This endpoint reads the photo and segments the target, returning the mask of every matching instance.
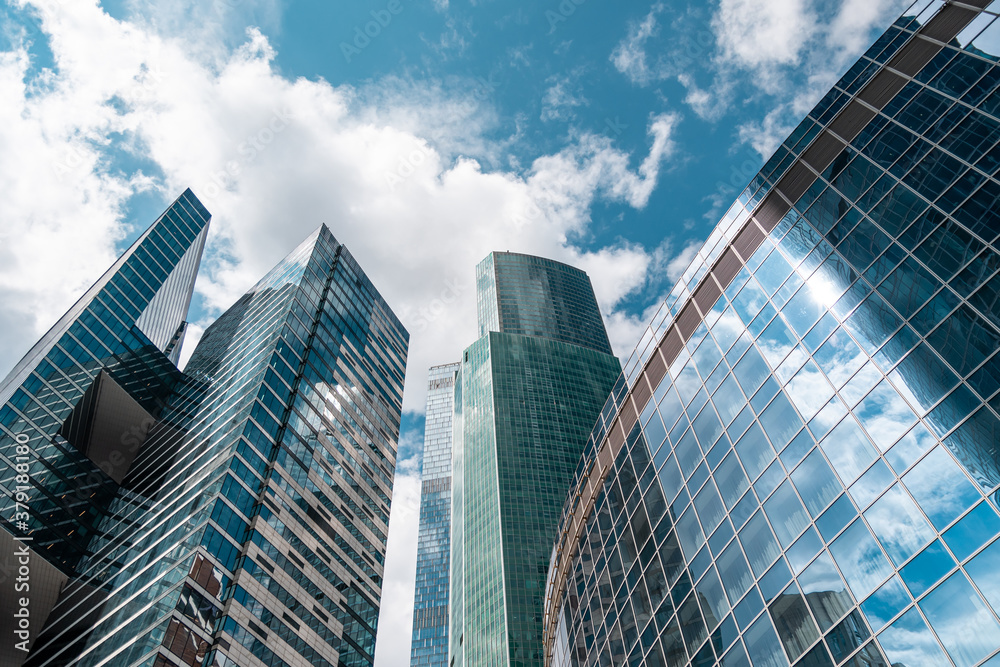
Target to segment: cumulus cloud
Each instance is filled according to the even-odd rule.
[[[393,490],[392,511],[389,527],[383,588],[383,603],[380,612],[375,652],[375,663],[380,667],[401,667],[409,664],[416,574],[416,552],[418,537],[421,490],[420,464],[416,456],[398,462]]]
[[[185,41],[163,36],[140,23],[115,20],[91,2],[40,1],[29,5],[40,12],[57,67],[30,81],[26,46],[1,56],[4,144],[21,159],[0,165],[7,190],[0,213],[6,221],[0,282],[6,303],[8,364],[114,259],[131,196],[152,190],[168,200],[190,185],[214,215],[204,269],[196,287],[211,317],[227,307],[302,238],[324,221],[349,248],[412,333],[405,408],[420,411],[423,406],[422,378],[428,366],[450,359],[475,337],[474,265],[493,249],[534,253],[590,268],[608,316],[624,296],[641,285],[648,259],[643,248],[622,244],[596,251],[584,251],[567,240],[586,231],[595,199],[644,207],[674,146],[672,136],[680,117],[666,113],[649,118],[649,152],[637,160],[603,136],[585,133],[572,136],[565,147],[516,172],[485,168],[501,159],[504,145],[484,138],[497,124],[488,100],[488,80],[454,86],[389,79],[361,88],[283,77],[273,66],[274,50],[260,30],[253,30],[222,60],[189,51]],[[141,156],[150,173],[112,168],[115,154]],[[619,353],[628,354],[629,342],[619,341]]]
[[[630,24],[626,36],[615,48],[610,56],[610,60],[618,71],[624,74],[634,83],[640,85],[647,85],[652,81],[662,77],[658,67],[649,63],[646,48],[647,41],[657,32],[658,24],[658,15],[663,11],[664,7],[663,3],[657,2],[651,8],[648,14],[639,22]]]
[[[575,117],[574,109],[589,104],[588,100],[578,91],[576,86],[571,78],[554,76],[549,78],[548,82],[549,86],[542,100],[542,107],[540,116],[543,121],[557,120],[565,122],[571,120]]]
[[[725,58],[733,59],[750,68],[759,68],[764,66],[793,64],[798,61],[800,52],[817,28],[808,0],[722,0],[713,19],[713,26]]]

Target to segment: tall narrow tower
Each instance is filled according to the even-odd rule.
[[[450,651],[456,665],[542,665],[542,616],[545,575],[564,494],[589,433],[621,370],[611,349],[590,281],[585,272],[555,261],[521,254],[494,252],[477,267],[480,339],[464,351],[455,401]]]
[[[411,667],[436,667],[446,665],[448,658],[448,629],[452,470],[452,453],[455,380],[461,365],[454,363],[432,367],[429,371],[426,408],[417,563],[411,655]]]

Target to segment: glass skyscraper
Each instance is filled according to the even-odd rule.
[[[628,362],[587,444],[566,498],[545,591],[545,662],[556,667],[572,665],[877,666],[1000,665],[1000,517],[997,504],[1000,481],[1000,273],[1000,65],[1000,24],[987,1],[948,2],[919,0],[883,35],[804,119],[734,203],[669,296]]]
[[[198,261],[185,261],[194,246],[200,255],[208,214],[187,191],[57,326],[68,330],[47,352],[32,351],[10,376],[20,384],[0,413],[5,452],[33,459],[23,477],[9,480],[11,491],[26,486],[28,519],[6,533],[27,542],[51,611],[35,616],[28,665],[255,666],[372,665],[408,336],[353,258],[323,225],[206,330],[183,374],[169,356],[179,337]],[[162,285],[185,288],[188,294],[163,296]],[[171,260],[186,273],[183,280],[169,276]]]
[[[450,665],[541,665],[542,604],[546,569],[563,497],[589,431],[622,367],[612,352],[587,273],[561,263],[521,254],[494,252],[476,267],[480,339],[465,350],[455,392],[451,552]]]
[[[411,667],[434,667],[446,665],[448,658],[448,625],[453,424],[455,380],[461,364],[455,363],[431,367],[428,376],[428,393],[426,403],[424,449],[422,463],[422,479],[411,655]]]

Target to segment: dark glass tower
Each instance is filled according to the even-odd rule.
[[[871,47],[787,139],[732,206],[672,292],[624,369],[624,381],[609,399],[573,478],[551,559],[545,608],[546,663],[559,667],[582,664],[772,666],[1000,665],[1000,513],[1000,402],[1000,274],[1000,69],[996,55],[1000,24],[985,2],[918,1]]]
[[[492,253],[477,268],[480,339],[465,351],[455,395],[453,466],[450,652],[455,665],[540,665],[544,577],[561,504],[589,430],[621,369],[610,347],[589,279],[583,271],[551,260],[510,253]]]
[[[429,371],[425,421],[425,429],[413,626],[410,667],[434,667],[446,665],[448,658],[448,628],[452,469],[452,452],[455,379],[461,364],[456,363],[432,367]]]
[[[66,441],[82,454],[55,472],[77,474],[102,493],[88,494],[96,519],[68,518],[63,524],[69,532],[41,551],[45,513],[23,531],[40,552],[35,562],[53,569],[57,584],[51,612],[39,619],[28,665],[292,665],[372,665],[408,336],[352,257],[324,225],[207,329],[183,374],[154,345],[141,360],[168,378],[152,400],[142,403],[149,382],[114,382],[106,360],[50,437],[53,447]],[[32,473],[31,510],[47,509],[57,477]],[[14,397],[5,409],[3,425],[15,439],[28,415]],[[48,557],[66,551],[76,535],[82,551],[73,562]],[[95,462],[91,471],[75,472],[90,459]],[[146,235],[156,235],[162,220]]]

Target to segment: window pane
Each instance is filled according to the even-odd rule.
[[[871,528],[894,563],[899,566],[935,537],[935,533],[909,496],[897,484],[878,500],[864,515]]]
[[[902,478],[904,483],[936,528],[940,530],[979,499],[980,495],[945,450],[940,446],[935,449]]]
[[[796,585],[793,584],[770,605],[770,612],[779,636],[789,659],[793,661],[799,657],[819,636],[816,626]]]
[[[916,667],[942,665],[948,664],[947,658],[915,608],[906,613],[878,637],[880,643],[891,663]]]
[[[788,663],[784,652],[767,614],[763,614],[747,631],[744,637],[749,655],[754,667],[786,667]]]
[[[768,526],[763,513],[758,512],[740,532],[740,539],[749,558],[752,569],[758,577],[763,574],[779,555],[780,549]]]
[[[960,570],[954,574],[919,603],[928,620],[958,667],[970,667],[1000,646],[1000,626]]]
[[[808,524],[809,519],[790,482],[786,480],[764,504],[764,509],[783,548],[787,548]]]
[[[853,419],[848,417],[823,440],[821,446],[845,485],[849,485],[870,465],[877,455],[876,451]]]
[[[815,449],[791,475],[793,481],[812,517],[817,517],[829,502],[833,500],[840,491],[841,486],[833,474],[820,451]]]
[[[842,579],[836,570],[832,559],[825,552],[797,578],[821,628],[824,632],[840,619],[853,604],[852,600]]]
[[[829,548],[852,591],[857,599],[863,599],[892,573],[892,569],[865,525],[861,520],[856,520]]]

